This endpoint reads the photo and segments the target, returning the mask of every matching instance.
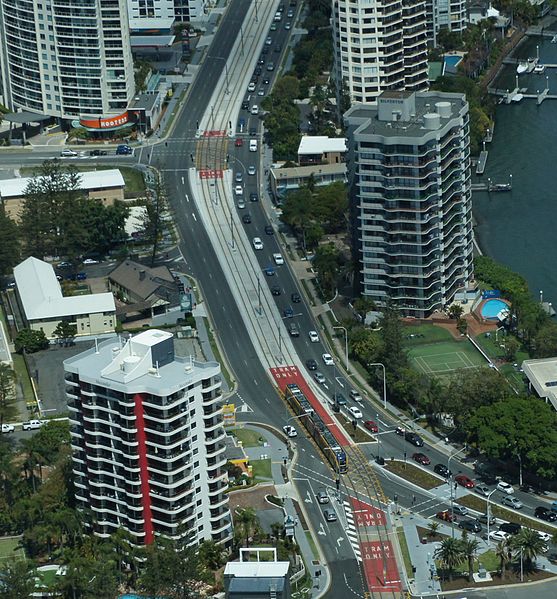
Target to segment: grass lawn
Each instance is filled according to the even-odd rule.
[[[403,461],[395,460],[393,461],[386,461],[385,468],[403,478],[425,489],[431,489],[439,486],[445,482],[441,479],[419,468],[408,462],[404,463]]]
[[[267,481],[272,479],[271,470],[271,460],[269,457],[268,459],[258,460],[253,460],[249,462],[252,467],[253,475],[253,479],[256,481]]]
[[[405,326],[402,329],[402,333],[405,346],[409,347],[446,341],[454,341],[454,339],[450,332],[443,328],[434,325],[424,324],[425,325]]]
[[[310,531],[305,531],[305,534],[308,542],[311,548],[314,561],[318,561],[319,559],[319,555],[316,544]]]
[[[19,538],[0,538],[0,560],[6,560],[11,558],[22,559],[26,556],[25,555],[23,549],[19,547]]]
[[[518,523],[526,527],[554,534],[556,528],[543,523],[539,520],[518,514],[498,505],[490,503],[490,511],[494,517],[508,521]],[[469,494],[457,499],[456,502],[470,508],[482,513],[486,513],[486,500],[478,496]]]
[[[363,443],[372,442],[376,440],[362,428],[357,427],[355,431],[353,426],[351,422],[347,417],[342,414],[337,414],[338,418],[342,425],[345,430],[353,440],[357,443]]]
[[[257,447],[262,445],[266,441],[265,437],[261,436],[258,432],[248,429],[240,428],[230,429],[230,433],[234,435],[237,439],[237,440],[242,442],[244,447]]]
[[[34,402],[35,400],[29,376],[25,364],[23,356],[16,353],[12,355],[14,363],[14,369],[16,374],[17,384],[19,384],[23,390],[24,398],[27,403]]]
[[[397,533],[399,544],[401,551],[406,571],[408,577],[413,578],[412,569],[412,563],[406,539],[404,532],[402,528],[397,528]]]

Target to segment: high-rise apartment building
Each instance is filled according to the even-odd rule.
[[[172,18],[180,22],[193,22],[197,21],[203,17],[208,4],[208,0],[127,0],[128,4],[130,18],[161,18],[163,19]]]
[[[466,286],[473,273],[473,244],[468,105],[464,95],[438,92],[403,92],[384,92],[378,99],[377,105],[354,105],[345,115],[348,132],[348,160],[355,251],[359,265],[360,292],[382,306],[390,299],[404,315],[423,318],[450,302],[458,289]]]
[[[94,127],[97,122],[100,128],[121,124],[127,121],[123,115],[134,95],[135,89],[126,0],[42,0],[38,2],[31,0],[0,0],[0,63],[4,101],[11,110],[23,110],[64,119],[83,119]]]
[[[156,534],[176,538],[187,535],[194,542],[211,539],[219,543],[228,543],[232,535],[227,489],[227,479],[222,408],[220,368],[216,362],[203,363],[175,356],[172,334],[158,330],[149,330],[132,337],[123,346],[117,338],[109,340],[64,362],[66,390],[70,416],[75,493],[78,506],[89,514],[91,531],[100,536],[108,536],[120,527],[129,532],[137,544],[150,544]]]
[[[465,31],[467,24],[467,6],[465,0],[426,0],[426,18],[428,42],[435,47],[437,46],[437,37],[441,29],[446,29],[450,31],[459,33]]]
[[[422,90],[427,88],[428,84],[425,0],[333,0],[332,23],[334,50],[334,68],[338,94],[347,93],[351,102],[374,103],[383,90]]]

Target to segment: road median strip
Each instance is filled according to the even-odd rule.
[[[385,469],[410,482],[424,489],[429,490],[442,485],[444,481],[428,472],[417,467],[410,463],[397,460],[391,460],[385,462]]]

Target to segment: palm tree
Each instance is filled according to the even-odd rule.
[[[235,522],[236,526],[240,529],[245,540],[245,546],[249,548],[249,543],[250,537],[253,537],[259,526],[259,522],[255,510],[252,508],[246,508],[236,512]]]
[[[449,575],[449,581],[452,581],[453,571],[462,561],[464,557],[461,540],[451,538],[447,538],[442,541],[440,546],[436,550],[434,554],[434,559],[439,559],[443,567],[443,568],[447,570]]]
[[[468,579],[471,583],[473,579],[473,567],[475,558],[480,544],[478,540],[474,538],[470,538],[466,535],[463,534],[463,536],[460,542],[462,550],[464,556],[468,562]]]
[[[524,560],[526,570],[531,571],[538,555],[542,553],[546,546],[546,544],[541,538],[536,530],[524,528],[513,538],[513,548],[516,556]]]
[[[222,566],[226,561],[227,550],[221,545],[216,543],[212,540],[202,542],[199,547],[198,557],[203,568],[208,571],[215,571],[222,567]]]
[[[513,556],[511,543],[508,539],[504,539],[498,543],[495,549],[496,556],[499,558],[500,562],[501,579],[504,580],[506,573],[506,567],[511,561]]]
[[[429,523],[428,528],[428,536],[435,537],[438,531],[440,524],[439,522],[433,520]]]

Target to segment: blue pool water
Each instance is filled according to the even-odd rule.
[[[498,299],[488,299],[484,304],[481,309],[481,316],[486,319],[495,319],[501,310],[508,309],[508,305],[504,302]]]
[[[458,55],[446,55],[442,58],[446,66],[455,67],[457,66],[462,59],[462,57]]]

